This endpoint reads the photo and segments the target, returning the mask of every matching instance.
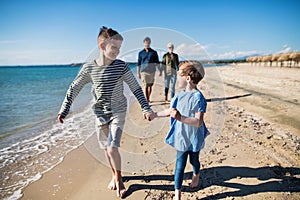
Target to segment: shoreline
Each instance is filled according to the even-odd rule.
[[[220,199],[230,197],[237,199],[248,199],[283,198],[296,199],[300,198],[300,151],[299,142],[300,130],[288,123],[279,124],[277,121],[281,119],[276,113],[283,114],[294,119],[293,110],[297,115],[297,110],[292,103],[281,104],[282,102],[293,101],[297,106],[300,101],[299,96],[294,96],[290,99],[285,99],[286,93],[295,94],[294,92],[300,90],[299,86],[280,94],[281,85],[277,83],[272,83],[273,75],[282,83],[286,82],[283,88],[287,87],[291,84],[297,84],[297,78],[300,72],[296,68],[297,74],[293,71],[288,74],[283,74],[284,69],[290,71],[286,68],[276,70],[269,76],[267,71],[272,68],[240,64],[224,67],[217,67],[224,85],[226,110],[225,123],[223,129],[211,151],[207,153],[200,158],[202,176],[200,180],[200,187],[192,191],[184,187],[183,194],[183,199],[210,198],[216,198]],[[115,192],[107,190],[107,185],[110,180],[110,169],[93,156],[83,144],[66,155],[63,161],[51,170],[43,175],[41,179],[30,184],[25,188],[22,199],[100,199],[117,199]],[[174,162],[169,161],[169,165],[165,165],[162,169],[145,173],[127,172],[123,174],[128,194],[127,199],[149,199],[162,197],[171,198],[173,194],[173,183]],[[138,149],[145,157],[156,148],[163,146],[163,139],[168,128],[165,124],[160,124],[158,129],[161,134],[157,134],[151,138],[151,145],[142,140],[138,140],[138,144],[130,142],[129,136],[121,139],[126,141],[121,144],[121,148],[134,150],[132,146],[139,145]],[[160,103],[163,97],[163,90],[157,90],[154,87],[155,97],[152,108],[156,111],[168,105]],[[142,123],[145,128],[148,124],[138,121],[142,115],[137,108],[133,107],[131,119],[137,123]],[[190,177],[191,168],[187,164],[186,177]],[[281,106],[281,110],[273,112],[276,107]],[[187,185],[190,180],[185,180],[183,185]],[[261,76],[253,76],[253,71]],[[286,76],[292,80],[281,79]],[[214,102],[207,102],[210,107]],[[249,92],[258,90],[259,93]],[[265,98],[270,92],[269,99]],[[156,77],[161,81],[163,77]],[[211,99],[218,99],[205,95]],[[206,81],[209,85],[209,77]],[[273,90],[267,90],[269,86]],[[211,117],[207,112],[207,118]],[[129,163],[128,167],[133,164]]]

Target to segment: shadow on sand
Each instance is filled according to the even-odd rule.
[[[236,99],[250,96],[253,94],[247,93],[249,94],[239,95],[229,97],[225,97],[215,98],[205,99],[208,101],[206,102],[211,102],[222,101]],[[160,100],[162,101],[151,101],[150,106],[166,105],[169,105],[170,103],[170,101],[166,101]]]
[[[230,97],[226,97],[216,98],[206,99],[208,103],[209,102],[222,101],[234,99],[246,97],[253,95],[249,93],[248,94],[240,95],[238,95]]]
[[[229,197],[239,197],[257,193],[270,192],[300,192],[300,168],[291,168],[293,167],[284,168],[279,166],[254,168],[245,167],[218,166],[220,167],[214,167],[200,170],[201,176],[199,186],[193,190],[186,186],[182,187],[182,191],[187,192],[195,192],[213,186],[220,186],[232,189],[235,191],[215,193],[202,198],[203,199],[217,199]],[[151,175],[149,176],[127,176],[123,177],[124,182],[129,182],[132,180],[140,180],[146,183],[144,184],[133,184],[129,186],[125,198],[129,196],[133,193],[140,190],[149,190],[174,191],[174,184],[159,184],[153,185],[150,181],[174,181],[173,175]],[[257,178],[261,182],[257,184],[253,184],[238,183],[240,179],[246,179],[249,178]],[[185,180],[191,180],[192,172],[189,172],[184,175]]]

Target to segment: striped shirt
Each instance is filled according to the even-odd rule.
[[[132,72],[124,61],[116,59],[110,65],[106,66],[99,66],[94,59],[93,62],[84,64],[77,76],[71,84],[67,92],[59,113],[63,118],[66,117],[69,112],[72,103],[82,88],[88,83],[92,83],[92,94],[94,98],[93,110],[97,117],[108,115],[115,113],[126,112],[127,106],[127,100],[124,95],[124,91],[123,82],[124,82],[128,85],[130,89],[137,99],[141,106],[143,113],[151,112],[152,111],[146,100],[142,90],[140,86],[134,76]]]

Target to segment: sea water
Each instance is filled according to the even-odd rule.
[[[66,92],[69,86],[80,70],[80,66],[61,65],[53,65],[51,66],[28,66],[0,67],[0,122],[1,126],[0,133],[0,178],[1,182],[0,187],[0,199],[16,199],[20,197],[22,189],[31,182],[40,178],[42,174],[60,163],[66,154],[83,143],[92,132],[88,132],[84,135],[76,130],[85,126],[89,127],[90,119],[94,119],[89,105],[91,101],[90,89],[89,84],[82,90],[74,103],[70,114],[72,117],[66,119],[64,124],[60,124],[56,121],[57,115]],[[74,120],[82,120],[75,125]]]

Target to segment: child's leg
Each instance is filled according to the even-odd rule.
[[[194,188],[198,186],[199,182],[200,170],[199,153],[200,152],[191,152],[189,153],[190,157],[190,162],[192,166],[193,170],[192,182],[191,182],[189,186],[191,187],[189,188]]]
[[[175,195],[174,200],[181,200],[181,190],[175,190]]]
[[[112,172],[112,178],[109,184],[108,185],[108,189],[112,190],[116,190],[115,172],[111,159],[108,153],[107,144],[108,138],[110,137],[109,134],[110,130],[109,129],[110,117],[100,117],[96,119],[97,127],[99,129],[98,136],[98,141],[101,148],[104,148],[107,161],[108,162]]]
[[[113,147],[108,147],[108,156],[111,163],[112,169],[112,170],[114,173],[114,179],[117,191],[117,196],[124,196],[124,195],[126,191],[125,187],[122,180],[121,169],[121,158],[117,147],[115,147],[111,146]]]
[[[112,171],[112,179],[108,185],[108,189],[113,190],[117,189],[116,188],[116,184],[115,175],[116,173],[112,164],[112,162],[109,155],[107,151],[107,147],[105,150],[105,152],[106,158],[109,164]]]
[[[176,160],[176,165],[174,178],[175,184],[175,198],[176,200],[180,199],[181,190],[184,174],[184,170],[186,165],[188,153],[187,152],[183,152],[177,151]]]
[[[200,175],[200,173],[199,173],[195,175],[193,173],[192,180],[192,181],[189,185],[190,188],[194,188],[198,187]]]
[[[125,195],[126,190],[123,183],[122,179],[121,170],[121,158],[120,154],[118,150],[118,147],[120,147],[120,143],[122,132],[125,122],[125,117],[126,113],[124,112],[125,113],[120,113],[113,116],[109,129],[110,129],[110,135],[109,133],[107,152],[108,158],[110,162],[112,169],[114,173],[114,178],[116,186],[117,192],[117,196],[122,197]]]

